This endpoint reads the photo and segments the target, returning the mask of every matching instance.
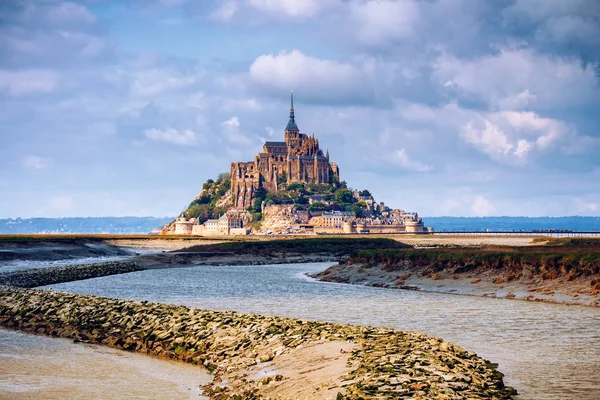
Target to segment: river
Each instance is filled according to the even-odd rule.
[[[263,266],[198,267],[152,270],[48,286],[49,289],[111,297],[153,301],[212,309],[222,309],[355,324],[382,326],[426,333],[455,343],[485,358],[498,363],[507,384],[516,388],[524,399],[597,399],[600,388],[600,309],[519,301],[377,288],[318,282],[306,277],[304,273],[324,270],[329,264],[323,263]]]

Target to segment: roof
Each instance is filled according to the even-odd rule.
[[[268,147],[285,147],[288,145],[284,142],[270,141],[266,141],[264,145]]]
[[[293,113],[293,109],[290,114],[290,117],[285,130],[288,131],[299,131],[299,129],[295,121],[295,119]]]
[[[291,94],[291,105],[290,109],[289,120],[286,127],[285,131],[294,131],[298,132],[299,130],[297,125],[295,121],[294,109],[293,102],[293,91]]]

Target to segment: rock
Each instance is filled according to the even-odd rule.
[[[219,311],[214,311],[147,302],[140,302],[4,286],[0,288],[0,327],[57,336],[184,361],[201,365],[214,375],[214,381],[203,387],[205,396],[217,399],[254,399],[265,398],[261,390],[285,379],[281,374],[254,380],[249,379],[247,370],[252,364],[270,362],[294,348],[308,344],[326,341],[348,341],[358,346],[347,355],[352,369],[341,379],[344,390],[341,398],[353,399],[360,398],[435,397],[443,392],[438,398],[509,399],[514,395],[514,389],[506,388],[496,366],[457,346],[425,335],[382,328],[366,327]]]

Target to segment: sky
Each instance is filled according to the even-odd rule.
[[[341,178],[353,188],[370,190],[378,201],[426,216],[519,216],[600,215],[600,0],[158,0],[102,1],[9,0],[0,2],[0,217],[123,216],[174,216],[199,193],[203,182],[229,169],[231,161],[251,161],[266,140],[282,140],[289,110],[289,92],[293,87],[296,118],[300,131],[315,135],[340,168]]]

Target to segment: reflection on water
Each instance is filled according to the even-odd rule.
[[[48,260],[41,261],[37,260],[13,260],[0,262],[0,273],[18,271],[41,268],[49,268],[61,266],[86,264],[97,263],[112,261],[120,261],[129,259],[133,257],[133,255],[129,255],[125,256],[111,256],[89,257],[81,257],[72,259]]]
[[[201,399],[199,385],[208,383],[212,377],[200,367],[172,361],[161,360],[144,355],[131,353],[100,346],[76,344],[69,340],[35,336],[0,329],[0,399],[128,399]]]
[[[600,313],[599,309],[527,302],[374,288],[331,283],[316,282],[304,276],[304,272],[317,272],[327,267],[325,263],[272,266],[198,267],[146,271],[49,286],[53,289],[112,297],[146,300],[213,309],[223,309],[347,323],[382,326],[424,332],[458,344],[500,364],[500,370],[506,374],[506,383],[516,387],[525,399],[596,399],[600,388]]]

